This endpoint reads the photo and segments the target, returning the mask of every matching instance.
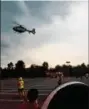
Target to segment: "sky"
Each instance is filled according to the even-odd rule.
[[[13,62],[14,64],[19,60],[23,60],[25,63],[28,68],[31,64],[35,64],[40,65],[45,61],[49,62],[49,66],[53,67],[58,64],[61,65],[66,63],[66,61],[70,61],[72,66],[73,65],[77,65],[83,63],[88,64],[88,2],[86,1],[69,1],[71,2],[65,1],[2,1],[1,4],[1,65],[2,67],[6,67],[9,62]],[[16,22],[20,24],[25,26],[29,30],[33,28],[37,29],[36,30],[36,34],[35,35],[27,33],[27,32],[21,34],[17,33],[12,30],[12,27],[17,25],[13,23]]]

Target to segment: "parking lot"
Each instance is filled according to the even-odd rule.
[[[15,109],[16,109],[17,106],[22,100],[19,99],[17,89],[17,80],[15,79],[9,79],[5,80],[2,80],[0,83],[1,83],[0,98],[0,109],[9,109],[9,107]],[[57,85],[57,79],[55,78],[37,78],[33,79],[24,79],[25,83],[25,90],[27,90],[31,88],[37,88],[39,92],[39,101],[42,103],[48,95]],[[64,79],[64,83],[70,81],[81,81],[89,85],[89,77],[87,80],[84,76],[82,79],[82,80],[79,78],[75,79],[77,78],[66,78]]]

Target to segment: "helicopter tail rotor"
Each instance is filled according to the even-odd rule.
[[[36,33],[34,27],[32,30],[33,35],[34,34]]]
[[[34,27],[30,32],[28,29],[29,35],[30,33],[35,34],[36,33]]]
[[[28,34],[32,33],[35,34],[36,33],[34,28],[31,30],[26,30],[30,33]]]

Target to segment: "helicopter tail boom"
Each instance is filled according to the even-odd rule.
[[[28,30],[29,33],[31,33],[35,34],[35,32],[36,34],[35,29],[31,29],[33,30]]]

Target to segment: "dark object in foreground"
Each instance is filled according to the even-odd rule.
[[[51,93],[47,98],[44,103],[42,107],[42,109],[88,109],[88,105],[89,103],[88,99],[89,95],[89,86],[88,86],[85,84],[81,82],[68,82],[70,83],[66,83],[60,86],[53,91]]]
[[[21,104],[18,106],[18,109],[40,109],[40,107],[38,103],[38,95],[39,93],[37,89],[30,89],[29,91],[28,89],[27,97],[27,101],[23,101],[25,102]]]

